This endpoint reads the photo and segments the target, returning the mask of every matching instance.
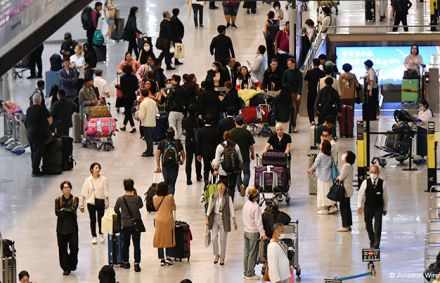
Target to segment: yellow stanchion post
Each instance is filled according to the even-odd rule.
[[[435,128],[435,123],[433,122],[428,122],[427,137],[427,188],[426,192],[430,192],[432,187],[433,186],[437,184],[436,151]]]
[[[362,121],[357,121],[357,155],[358,177],[358,186],[360,187],[362,183],[366,178],[367,174],[367,143],[366,138],[367,135],[366,131],[364,127],[364,122]]]
[[[437,31],[436,25],[437,25],[438,6],[438,0],[430,0],[430,19],[431,31]]]

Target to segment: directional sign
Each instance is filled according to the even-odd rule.
[[[362,249],[362,261],[365,262],[375,262],[380,261],[380,250],[378,249]]]

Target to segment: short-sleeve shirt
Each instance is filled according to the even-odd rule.
[[[37,105],[32,105],[27,109],[26,114],[26,126],[30,137],[42,137],[47,134],[49,129],[49,125],[47,120],[50,116],[49,112],[45,106]]]
[[[159,144],[157,149],[161,151],[162,155],[163,154],[165,149],[169,143],[173,143],[176,147],[177,146],[179,158],[180,160],[180,152],[183,151],[183,146],[180,140],[172,139],[163,139]],[[176,164],[176,166],[179,166],[179,164]]]
[[[238,145],[243,159],[243,162],[247,163],[250,162],[249,150],[249,146],[255,144],[255,141],[253,136],[250,131],[244,128],[238,128],[238,127],[231,130],[232,137],[232,141]]]
[[[273,150],[279,151],[281,152],[285,152],[287,145],[288,144],[292,142],[290,135],[284,133],[282,139],[281,137],[281,141],[276,134],[270,137],[268,141],[268,143],[272,146]]]
[[[320,79],[324,77],[325,77],[325,73],[321,70],[318,68],[314,68],[312,69],[307,71],[305,76],[304,80],[308,82],[308,95],[317,95],[317,87]]]

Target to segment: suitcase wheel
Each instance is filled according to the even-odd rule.
[[[300,277],[301,273],[301,269],[299,265],[296,267],[296,273],[298,280]]]

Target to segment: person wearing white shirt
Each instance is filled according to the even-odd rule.
[[[273,227],[273,235],[271,240],[267,248],[268,274],[271,282],[288,283],[291,276],[290,269],[290,265],[289,260],[287,256],[287,250],[280,241],[280,235],[284,233],[284,228],[283,224],[279,223],[275,223]]]
[[[92,244],[97,244],[96,223],[97,221],[98,223],[100,237],[100,240],[103,244],[104,240],[104,237],[101,231],[101,220],[104,214],[105,209],[108,208],[109,202],[109,196],[108,183],[106,177],[100,175],[101,167],[102,166],[98,163],[95,162],[90,165],[90,170],[91,176],[87,177],[83,184],[81,194],[81,199],[80,210],[83,214],[85,202],[87,204],[87,208],[89,213],[90,221],[90,225],[92,236]]]
[[[156,117],[159,112],[156,101],[149,97],[149,92],[146,88],[141,90],[141,96],[144,98],[139,106],[139,110],[136,114],[135,117],[140,120],[141,124],[140,130],[145,140],[147,148],[143,154],[142,152],[142,157],[150,157],[154,156],[153,150],[154,132],[156,125]]]
[[[248,61],[250,66],[251,74],[254,77],[259,81],[262,82],[264,77],[264,73],[267,67],[267,61],[265,56],[264,55],[266,51],[266,47],[262,45],[260,45],[257,50],[257,54],[254,60],[251,65]]]
[[[99,69],[98,68],[95,72],[94,85],[98,90],[99,92],[99,96],[100,101],[101,99],[110,97],[109,87],[107,81],[102,77],[103,73],[103,70]]]
[[[238,155],[238,159],[241,167],[243,160],[239,146],[232,141],[232,135],[230,131],[225,131],[223,136],[225,140],[217,146],[214,160],[212,160],[212,166],[214,169],[214,176],[219,175],[221,180],[224,180],[230,196],[234,202],[235,191],[237,176],[240,171],[240,168],[235,172],[226,172],[222,166],[224,159],[224,152],[228,147],[232,147]]]
[[[83,48],[81,44],[77,44],[74,49],[75,53],[70,58],[70,66],[71,68],[75,68],[78,72],[78,77],[79,81],[81,78],[82,80],[86,77],[84,75],[85,59],[83,53]]]
[[[421,99],[419,103],[419,111],[416,117],[420,121],[417,127],[417,138],[416,136],[417,141],[416,143],[417,147],[416,151],[419,158],[413,161],[417,164],[421,164],[425,162],[425,157],[427,154],[427,130],[428,122],[432,121],[433,117],[432,111],[429,107],[429,103],[425,99]]]
[[[363,181],[359,190],[358,197],[358,206],[357,211],[360,215],[364,210],[364,218],[370,242],[370,248],[380,249],[380,245],[382,226],[382,216],[386,216],[388,209],[388,197],[386,183],[383,179],[379,178],[379,167],[373,164],[370,168],[370,177]],[[374,229],[373,226],[373,218],[374,220]]]
[[[220,265],[224,265],[227,240],[227,235],[231,230],[231,217],[235,230],[237,230],[237,226],[235,216],[234,206],[231,198],[227,192],[225,182],[221,180],[217,181],[218,191],[210,198],[206,215],[206,225],[211,231],[211,241],[213,246],[214,260],[214,264],[217,264],[220,259]],[[219,246],[218,237],[220,240],[220,245],[221,249],[219,253]]]
[[[417,45],[413,44],[411,47],[411,53],[407,56],[406,56],[404,61],[404,65],[407,70],[415,70],[420,77],[420,66],[425,66],[424,63],[422,56],[419,53],[419,49]]]
[[[259,191],[254,188],[248,188],[247,194],[249,199],[244,203],[242,214],[244,230],[244,280],[260,280],[259,276],[255,274],[255,268],[258,251],[258,239],[263,240],[267,239],[263,225],[262,220],[262,215],[260,207],[258,203],[259,195]]]
[[[336,19],[331,15],[331,11],[329,7],[323,7],[322,10],[324,17],[322,18],[321,25],[321,33],[335,33],[336,31]]]

